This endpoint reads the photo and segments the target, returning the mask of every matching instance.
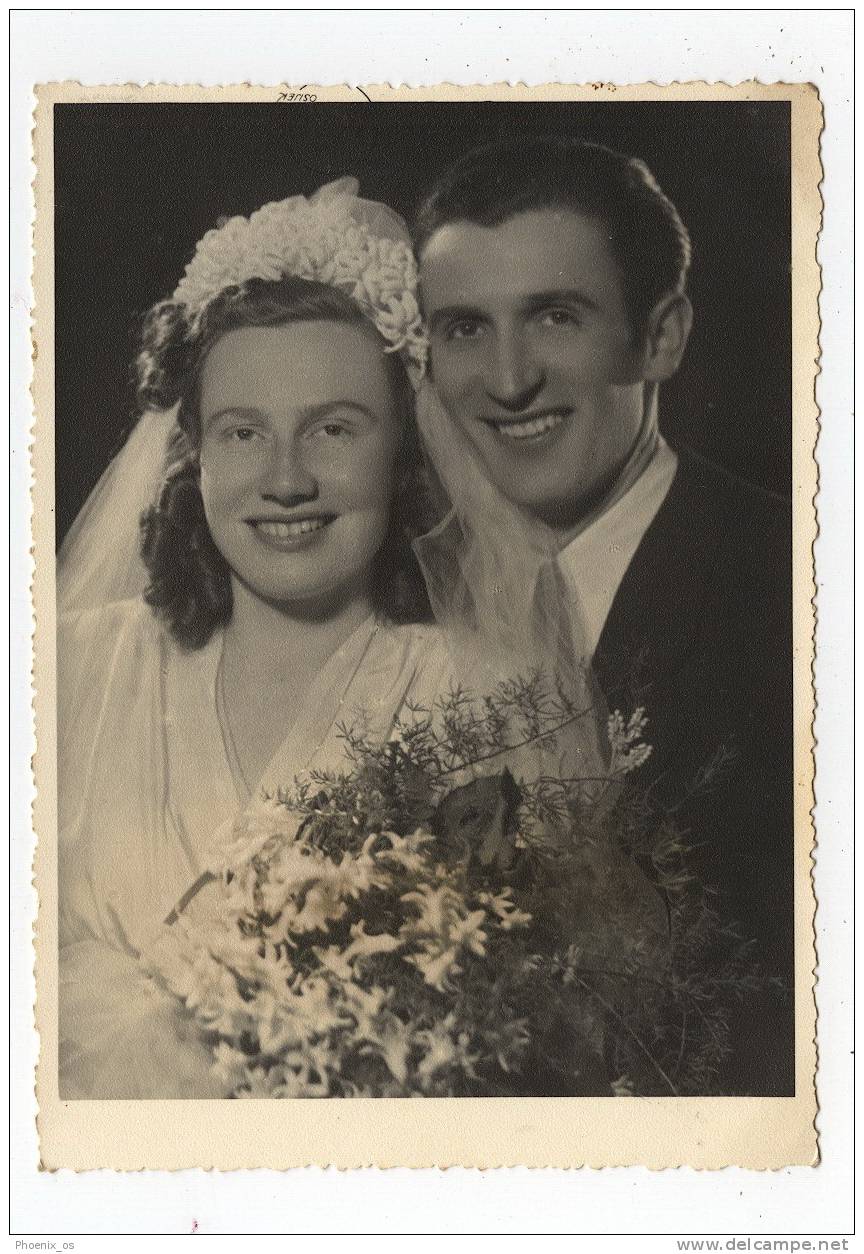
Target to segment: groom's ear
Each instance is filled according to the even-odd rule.
[[[675,293],[661,299],[651,310],[644,342],[643,377],[646,382],[661,382],[671,377],[678,368],[684,353],[692,326],[693,312],[689,299],[682,293]]]

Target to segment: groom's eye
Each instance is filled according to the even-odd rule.
[[[259,429],[251,425],[233,422],[220,427],[211,433],[213,438],[226,445],[239,444],[250,444],[258,440],[261,435]]]
[[[541,310],[539,314],[539,320],[544,326],[555,327],[578,326],[581,322],[579,315],[573,310],[566,307],[556,306]]]

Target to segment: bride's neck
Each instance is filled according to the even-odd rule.
[[[308,669],[317,669],[353,632],[372,613],[368,593],[364,589],[330,604],[292,608],[264,601],[234,578],[232,616],[225,630],[224,654],[247,675],[261,674],[272,684]]]

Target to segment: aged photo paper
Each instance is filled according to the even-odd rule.
[[[34,1014],[41,1047],[36,1082],[41,1165],[45,1170],[348,1167],[604,1167],[642,1165],[656,1169],[684,1166],[716,1170],[727,1166],[772,1169],[817,1164],[819,1153],[814,1120],[818,1114],[816,972],[812,854],[816,835],[811,818],[813,796],[815,455],[819,422],[814,390],[819,360],[820,142],[823,118],[817,91],[809,84],[617,84],[403,88],[372,84],[360,88],[311,84],[224,87],[134,85],[88,87],[64,82],[38,86],[33,135],[35,315],[33,328],[34,715],[37,735],[34,870],[40,908],[35,927],[37,998]],[[247,1068],[233,1088],[245,1100],[225,1100],[229,1095],[195,1082],[204,1064],[204,1045],[183,1040],[183,1065],[191,1078],[186,1088],[176,1065],[176,1084],[162,1086],[158,1096],[123,1095],[116,1075],[100,1089],[93,1058],[78,1069],[81,1085],[63,1078],[69,1074],[68,1041],[63,1045],[64,1015],[77,1015],[76,1030],[85,1035],[92,1024],[110,1054],[116,1036],[134,1021],[119,1023],[110,1000],[130,988],[130,955],[138,962],[134,910],[155,884],[170,881],[172,853],[143,835],[125,850],[118,839],[95,873],[83,872],[82,831],[98,826],[90,809],[121,799],[117,814],[128,814],[138,792],[143,810],[163,808],[186,857],[187,830],[172,790],[185,770],[187,790],[209,803],[220,789],[211,777],[206,737],[197,742],[194,711],[168,699],[147,730],[148,712],[168,690],[179,667],[194,667],[208,653],[189,635],[172,663],[157,658],[150,672],[146,648],[137,637],[121,634],[111,646],[99,624],[96,654],[71,654],[58,608],[74,604],[76,642],[91,623],[87,593],[100,581],[112,588],[104,563],[81,540],[94,532],[118,569],[127,559],[120,530],[92,526],[119,479],[101,479],[118,454],[135,405],[129,379],[146,310],[172,293],[198,242],[211,227],[222,230],[194,272],[191,265],[177,291],[197,336],[213,312],[207,302],[251,279],[268,280],[266,234],[255,264],[265,267],[232,272],[231,250],[246,230],[228,220],[344,180],[360,178],[359,194],[387,206],[375,224],[394,212],[408,217],[434,181],[470,148],[549,133],[605,146],[648,162],[693,237],[688,303],[682,289],[663,294],[662,317],[652,323],[653,363],[636,380],[660,384],[659,426],[671,449],[692,445],[708,463],[723,465],[738,482],[752,485],[737,500],[754,501],[753,517],[767,517],[770,501],[779,502],[772,516],[792,521],[778,540],[780,553],[791,552],[791,573],[756,569],[747,576],[786,607],[790,658],[784,654],[776,694],[778,726],[789,738],[792,781],[771,777],[773,724],[762,726],[762,740],[768,743],[763,757],[739,760],[740,769],[750,770],[750,842],[759,842],[777,814],[789,816],[777,829],[777,878],[771,872],[771,836],[761,856],[730,836],[730,863],[724,870],[743,901],[761,903],[763,915],[746,936],[754,956],[753,985],[777,1000],[783,1024],[774,1036],[746,1007],[775,1004],[748,1000],[745,976],[731,1040],[753,1040],[744,1078],[721,1080],[716,1088],[696,1075],[688,1088],[671,1079],[664,1063],[657,1083],[640,1082],[640,1070],[590,1077],[583,1092],[541,1084],[471,1090],[471,1063],[466,1063],[467,1088],[447,1096],[433,1083],[443,1038],[424,1027],[421,1036],[428,1049],[412,1097],[381,1095],[358,1080],[362,1065],[338,1094],[269,1097],[264,1073]],[[428,320],[433,383],[456,410],[474,384],[465,362],[482,360],[489,382],[482,404],[496,411],[478,413],[507,495],[506,457],[540,468],[545,440],[574,417],[566,403],[570,393],[545,391],[553,372],[529,374],[546,349],[538,338],[571,334],[577,324],[551,279],[525,315],[510,299],[518,277],[554,253],[554,231],[549,219],[537,235],[518,235],[544,213],[528,202],[518,202],[488,223],[458,208],[428,228],[415,228],[415,247],[429,267],[435,256],[435,234],[451,248],[435,273],[420,276],[420,311]],[[253,519],[243,518],[242,539],[229,516],[222,543],[218,511],[232,509],[227,490],[205,501],[201,524],[245,589],[249,523],[257,544],[269,543],[277,565],[348,510],[347,495],[311,508],[318,488],[282,465],[279,491],[271,483],[261,497],[270,504]],[[614,598],[645,535],[656,537],[667,493],[674,492],[675,462],[653,508],[630,540],[639,507],[628,491],[663,473],[657,450],[675,457],[652,426],[650,447],[627,461],[632,479],[611,494],[606,483],[597,514],[628,504],[619,531],[610,538],[606,557],[580,569],[621,568],[598,617],[590,587],[578,603],[598,672],[606,636],[602,632]],[[217,331],[201,359],[212,353],[207,388],[231,392],[230,403],[212,405],[193,462],[203,482],[216,463],[206,464],[206,432],[241,412],[232,429],[248,458],[264,430],[263,414],[272,398],[245,404],[236,391],[248,357],[224,358],[223,375],[215,377],[215,345],[266,332],[271,350],[285,327],[279,321],[228,322],[224,338]],[[744,659],[733,677],[686,670],[708,625],[683,640],[679,672],[682,701],[711,703],[738,684],[742,717],[753,722],[771,705],[771,669],[749,710],[746,696],[765,624],[730,624],[730,658],[736,649]],[[349,641],[321,667],[323,657],[301,656],[296,668],[317,677],[310,717],[299,715],[297,737],[308,739],[305,750],[327,738],[312,718],[330,701],[334,721],[386,637],[375,626],[362,649]],[[355,294],[368,318],[377,309],[375,328],[403,356],[408,373],[425,355],[425,333],[409,297],[387,304],[386,287],[397,265],[387,253],[374,284]],[[242,727],[226,713],[230,706],[230,667],[226,650],[215,667],[213,726],[222,727],[218,754],[230,792],[249,801],[261,776],[260,763],[249,788]],[[578,379],[573,356],[560,358],[560,387],[583,388],[590,399],[625,394],[631,378],[604,364],[602,327],[589,345]],[[718,533],[698,550],[708,569],[717,561],[717,599],[698,611],[718,623],[732,602],[739,603],[744,578],[730,557],[729,537]],[[645,612],[689,575],[684,541],[671,551],[670,564],[660,557],[636,589]],[[98,937],[121,938],[116,966],[105,962],[105,985],[83,989],[92,966],[80,966],[71,977],[68,960]],[[207,872],[194,885],[178,871],[177,886],[165,899],[176,904],[169,915],[173,927],[181,917],[206,922]],[[121,718],[97,743],[77,716],[62,710],[87,710],[86,718],[103,719],[116,676],[123,669],[133,685],[119,707]],[[726,822],[731,830],[738,798],[725,798],[707,760],[693,761],[715,810],[711,836]],[[350,509],[382,512],[370,499],[381,478],[371,462],[365,481],[357,469],[361,453],[353,454]],[[527,330],[511,400],[504,398],[504,344],[514,342],[515,309]],[[658,897],[635,868],[620,874],[651,919],[656,933]],[[166,752],[152,778],[171,776],[165,797],[158,800],[142,769],[135,782],[122,774],[154,753]],[[500,843],[479,855],[485,866],[511,864],[512,849],[503,850],[509,832],[504,822],[496,829]],[[71,598],[71,577],[58,572],[57,546],[76,552],[79,599]],[[605,288],[599,287],[584,298],[586,328],[601,326]],[[142,1071],[173,1068],[170,1050],[142,1047]],[[618,1010],[618,1060],[630,1048],[647,1052]],[[428,986],[448,990],[446,974],[437,985],[431,947],[415,962]],[[452,502],[458,501],[443,466],[451,446],[445,441],[439,462],[426,434],[427,449]],[[453,280],[454,257],[467,273],[477,249],[476,291]],[[624,231],[615,244],[621,272],[637,250]],[[153,397],[164,392],[167,355],[148,377]],[[283,369],[283,356],[271,354],[249,386]],[[447,314],[454,330],[436,358],[436,328]],[[777,944],[789,966],[773,968],[759,948]],[[566,534],[585,549],[595,516]],[[704,731],[715,715],[719,726],[727,711],[702,709],[694,723]],[[329,420],[320,428],[320,439],[341,439],[346,428]],[[304,1094],[312,1094],[323,1073],[306,1064]],[[106,889],[108,882],[121,883],[128,919]],[[658,760],[663,729],[674,724],[674,713],[655,720]],[[695,461],[694,482],[715,484],[714,473]],[[363,707],[379,699],[386,683],[370,681]],[[468,244],[460,254],[447,232],[466,228]],[[452,282],[459,298],[437,300],[437,285]],[[604,241],[592,235],[587,276]],[[77,918],[81,928],[68,945],[61,930]],[[390,1055],[390,1074],[398,1078],[409,1064]],[[467,1043],[445,1038],[450,1062]],[[210,402],[200,381],[194,397],[202,413]],[[679,1064],[686,1065],[687,1018],[682,1026]],[[242,1074],[243,1036],[230,1058]],[[675,882],[661,882],[674,914]],[[307,315],[292,332],[334,314]],[[248,582],[267,583],[253,559]],[[166,540],[151,519],[151,548]],[[535,472],[515,477],[514,498]],[[129,499],[136,502],[143,486],[130,478]],[[357,953],[369,934],[351,930]],[[575,219],[593,229],[603,214]],[[512,517],[522,517],[532,503],[520,500]],[[496,363],[485,347],[494,328]],[[657,651],[670,651],[676,642],[663,636]],[[137,535],[139,508],[126,511]],[[470,952],[483,955],[488,930]],[[680,487],[688,453],[676,462]],[[191,725],[187,737],[175,735],[184,718]],[[311,417],[303,416],[302,439],[309,437]],[[331,973],[344,969],[331,951]],[[454,979],[461,972],[453,957],[448,969]],[[539,606],[540,578],[529,609]],[[645,739],[651,741],[650,695]],[[512,908],[498,900],[498,919]],[[476,507],[469,478],[468,509]],[[300,259],[294,274],[309,277]],[[351,369],[346,338],[343,368]],[[332,678],[332,693],[324,692],[324,677]],[[374,221],[371,212],[363,220],[364,229]],[[765,307],[756,311],[761,288]]]

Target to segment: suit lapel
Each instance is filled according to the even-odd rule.
[[[678,469],[670,491],[642,540],[617,591],[594,657],[594,671],[609,700],[623,700],[625,705],[649,702],[651,689],[675,675],[698,633],[710,599],[715,548],[708,541],[705,522],[705,501],[695,485],[687,453],[681,454]]]

